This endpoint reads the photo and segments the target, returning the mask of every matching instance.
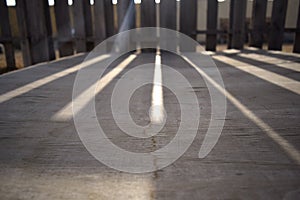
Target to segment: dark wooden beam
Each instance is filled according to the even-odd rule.
[[[18,27],[20,34],[20,41],[22,54],[24,67],[28,66],[32,64],[31,53],[29,40],[27,23],[28,19],[26,12],[26,6],[25,1],[21,0],[18,0],[16,3],[17,18],[18,23]]]
[[[217,40],[217,33],[216,35],[217,29],[218,11],[218,1],[216,0],[208,0],[207,3],[208,3],[207,16],[207,31],[208,33],[206,35],[206,50],[210,51],[214,51],[216,50]]]
[[[115,34],[116,33],[114,29],[114,19],[113,8],[112,1],[110,0],[104,0],[105,12],[105,16],[106,32],[106,37],[109,37]]]
[[[78,1],[74,1],[73,6],[74,26],[75,32],[76,48],[76,52],[82,52],[91,51],[93,48],[93,40],[92,42],[91,38],[93,35],[92,20],[91,13],[91,9],[90,2],[87,0],[76,0]]]
[[[176,30],[176,0],[161,0],[160,5],[160,27]]]
[[[43,4],[42,2],[44,16],[46,29],[47,39],[49,52],[49,58],[50,60],[54,60],[56,58],[55,53],[53,40],[52,35],[52,26],[51,22],[50,9],[48,4],[48,0],[43,0]]]
[[[287,0],[274,0],[273,3],[270,32],[269,38],[268,49],[271,50],[281,50],[283,41],[284,31],[285,22],[287,9]]]
[[[117,7],[118,15],[117,13],[118,19],[118,28],[119,32],[125,31],[130,29],[135,28],[135,10],[134,1],[132,0],[121,0],[123,1],[118,1]]]
[[[227,46],[228,44],[228,49],[231,49],[232,47],[232,33],[233,25],[234,11],[234,7],[235,3],[234,5],[235,0],[230,0],[230,4],[229,23],[228,37]]]
[[[195,40],[196,39],[197,21],[197,0],[188,0],[190,1],[182,0],[184,1],[180,1],[180,32],[181,32],[191,37]]]
[[[3,37],[8,39],[11,41],[8,41],[4,42],[5,53],[7,70],[10,71],[16,69],[15,62],[14,54],[14,50],[12,42],[12,38],[10,25],[9,20],[9,15],[8,8],[6,4],[6,0],[0,0],[0,19],[1,37]]]
[[[244,42],[245,38],[245,24],[246,12],[247,0],[235,0],[234,3],[233,8],[233,12],[232,31],[232,41],[231,48],[239,49],[243,49]]]
[[[99,44],[100,43],[104,40],[105,40],[106,36],[106,27],[105,12],[105,8],[104,1],[102,0],[96,0],[94,3],[94,22],[95,24],[94,28],[95,45]]]
[[[141,2],[141,27],[155,27],[156,25],[156,8],[155,1],[153,0],[145,0]]]
[[[295,38],[293,52],[296,53],[300,53],[300,4],[299,2],[298,14],[297,25],[296,29]]]
[[[59,0],[55,2],[55,13],[56,23],[58,35],[58,48],[60,56],[61,57],[71,55],[74,53],[72,38],[71,27],[70,16],[69,9],[68,0]]]
[[[41,62],[48,61],[54,58],[54,53],[53,44],[51,44],[52,40],[51,36],[52,32],[49,27],[51,26],[50,21],[48,6],[48,2],[44,0],[36,0],[24,1],[21,3],[22,0],[18,0],[16,5],[20,4],[18,11],[21,9],[23,9],[20,16],[18,13],[18,21],[24,22],[26,24],[26,28],[20,26],[21,33],[27,30],[26,36],[28,37],[30,53],[31,63],[33,64]],[[19,17],[25,17],[23,19]]]
[[[252,18],[252,28],[250,42],[250,46],[259,48],[263,48],[262,47],[264,40],[264,35],[266,24],[266,16],[267,4],[268,0],[255,0],[253,1]]]
[[[85,31],[86,37],[86,41],[87,51],[91,51],[94,47],[94,43],[92,39],[91,39],[93,36],[93,25],[91,9],[90,1],[88,0],[82,0],[83,4],[84,18]]]

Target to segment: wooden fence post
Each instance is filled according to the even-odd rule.
[[[245,26],[246,10],[247,0],[236,0],[234,1],[233,10],[232,37],[232,42],[231,47],[237,49],[243,49],[244,42],[245,38]]]
[[[43,0],[42,6],[42,10],[44,15],[45,24],[46,28],[47,39],[49,52],[48,51],[49,56],[49,60],[54,60],[56,58],[55,53],[53,40],[52,35],[52,29],[50,13],[50,9],[48,4],[48,0]]]
[[[95,46],[100,43],[104,40],[105,40],[106,36],[106,28],[105,11],[105,6],[103,0],[96,0],[94,3],[94,32],[95,42]]]
[[[20,25],[19,28],[24,35],[22,37],[28,37],[29,49],[31,61],[32,65],[33,64],[45,61],[48,61],[52,59],[54,54],[53,44],[49,44],[53,41],[48,37],[51,37],[51,30],[47,29],[49,26],[50,18],[47,18],[47,9],[48,1],[35,0],[27,1],[21,0],[17,1],[18,12],[21,12],[18,15],[18,20]],[[29,52],[25,49],[25,54]],[[28,33],[24,34],[25,30]],[[23,28],[25,24],[26,28]]]
[[[133,1],[134,0],[120,0],[117,5],[118,17],[118,28],[119,32],[120,32],[131,29],[131,28],[135,28],[135,7]],[[125,18],[126,16],[126,20]]]
[[[181,32],[191,37],[195,40],[196,39],[197,21],[197,0],[192,0],[186,1],[182,0],[184,1],[180,1],[180,32]]]
[[[252,20],[252,29],[251,33],[250,46],[259,48],[263,48],[262,47],[264,40],[264,34],[266,23],[266,19],[267,1],[269,0],[255,0],[253,1]]]
[[[14,54],[14,50],[12,40],[11,30],[9,21],[9,17],[8,8],[6,4],[6,0],[0,0],[0,15],[1,35],[2,39],[3,37],[3,42],[5,50],[5,55],[6,59],[7,69],[9,71],[16,69],[15,62]]]
[[[171,29],[176,30],[176,0],[161,0],[160,5],[160,25],[161,27]]]
[[[32,63],[30,48],[29,38],[28,33],[27,21],[26,8],[25,1],[19,0],[18,0],[16,6],[17,16],[18,20],[18,24],[20,35],[20,39],[22,54],[24,67],[31,65]]]
[[[89,51],[93,49],[93,43],[91,39],[93,32],[92,28],[91,9],[89,1],[85,0],[76,0],[78,1],[74,1],[73,6],[74,26],[75,32],[76,48],[76,52],[82,52]]]
[[[114,25],[114,21],[113,8],[112,1],[110,0],[104,0],[105,12],[105,16],[106,32],[106,37],[109,37],[115,34]]]
[[[58,48],[60,56],[61,57],[71,55],[74,53],[73,46],[71,28],[70,16],[69,9],[68,1],[66,0],[59,0],[55,2],[55,13],[56,23],[58,35]]]
[[[210,51],[214,51],[216,50],[217,38],[217,28],[218,10],[218,1],[216,0],[208,0],[207,2],[208,6],[207,13],[207,25],[206,44],[206,50]]]
[[[297,24],[295,36],[294,45],[293,52],[296,53],[300,53],[300,4],[299,2],[298,15]]]
[[[235,0],[230,0],[230,3],[229,24],[227,44],[229,50],[230,49],[232,48],[232,39],[233,25],[234,11],[234,7],[235,3],[234,5]]]
[[[155,27],[156,25],[156,16],[155,1],[153,0],[145,0],[141,2],[141,27]]]
[[[287,7],[287,0],[274,0],[273,3],[272,13],[271,22],[271,26],[269,38],[268,49],[271,50],[281,50],[283,41],[284,31],[285,22]]]

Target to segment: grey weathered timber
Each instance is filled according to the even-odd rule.
[[[194,39],[196,39],[197,21],[197,0],[190,0],[188,1],[180,1],[180,32],[184,33],[185,34]]]
[[[105,12],[105,16],[106,32],[106,37],[109,37],[115,34],[116,32],[114,28],[114,19],[113,8],[112,1],[110,0],[104,0]]]
[[[297,25],[296,29],[295,38],[293,52],[296,53],[300,53],[300,4],[299,2],[298,14]]]
[[[50,9],[48,4],[48,0],[43,0],[43,5],[42,3],[43,9],[43,13],[45,18],[45,22],[47,38],[49,52],[49,58],[50,60],[54,60],[56,58],[54,49],[54,45],[52,35],[52,27],[50,13]]]
[[[165,28],[171,29],[176,31],[177,30],[176,23],[176,0],[161,0],[160,4],[158,4],[160,11],[160,27]],[[172,41],[174,41],[174,43],[167,44],[170,49],[175,50],[176,50],[177,45],[176,38],[169,39]]]
[[[230,0],[230,4],[229,17],[229,23],[228,38],[227,43],[228,49],[231,49],[232,47],[232,32],[233,24],[234,8],[234,1],[236,0]]]
[[[246,10],[247,0],[235,0],[234,3],[233,8],[232,35],[231,48],[239,49],[243,49],[244,42],[245,38],[245,26]]]
[[[9,17],[8,8],[5,0],[0,0],[0,24],[1,32],[0,39],[2,38],[5,40],[1,42],[3,42],[5,50],[6,64],[7,70],[13,70],[17,67],[15,65],[14,50],[12,42],[11,27],[10,29]]]
[[[135,28],[135,8],[133,0],[121,0],[123,1],[118,1],[117,8],[118,14],[118,28],[119,32],[125,31],[130,29]]]
[[[176,30],[176,0],[161,0],[160,5],[159,3],[160,9],[160,27],[166,28],[174,30]]]
[[[206,44],[206,50],[210,51],[214,51],[216,50],[217,38],[217,28],[218,10],[218,1],[216,0],[208,0],[207,3],[208,7],[207,12],[207,25]],[[187,13],[188,15],[188,12]]]
[[[90,1],[88,0],[83,0],[82,3],[83,3],[84,19],[85,31],[86,37],[86,41],[87,51],[91,51],[93,49],[94,45],[93,38],[92,40],[93,34],[93,25],[91,9]]]
[[[18,27],[20,35],[20,40],[22,55],[24,67],[28,66],[32,64],[32,60],[31,57],[29,39],[28,35],[27,18],[25,1],[19,0],[18,0],[16,6],[17,15],[18,23]]]
[[[118,1],[117,7],[117,11],[118,12],[117,14],[118,24],[118,28],[119,32],[120,30],[123,24],[124,27],[125,26],[127,25],[124,23],[130,23],[127,21],[124,22],[125,17],[128,9],[129,8],[130,0],[121,0],[123,1]]]
[[[66,0],[60,0],[55,2],[55,7],[54,5],[55,10],[55,14],[58,37],[58,48],[60,57],[72,55],[74,52],[72,39],[71,28],[70,16],[69,9],[68,1]]]
[[[105,9],[104,2],[103,0],[99,0],[94,2],[94,40],[95,46],[104,40],[106,36],[106,30],[105,13]]]
[[[51,29],[49,29],[51,25],[50,23],[49,10],[45,7],[48,6],[47,1],[43,0],[42,1],[38,0],[34,0],[30,1],[23,1],[24,5],[19,8],[24,9],[24,13],[25,19],[19,19],[23,16],[18,14],[18,20],[22,21],[25,20],[27,35],[29,39],[30,56],[32,64],[50,60],[54,58],[54,51],[51,37]],[[20,0],[16,2],[20,4]],[[25,29],[21,30],[24,31]]]
[[[142,1],[140,5],[141,5],[141,27],[155,27],[156,25],[156,8],[155,1],[153,0],[146,0]]]
[[[268,45],[268,49],[271,50],[281,50],[282,48],[283,39],[284,33],[285,22],[287,9],[287,0],[274,0],[273,3],[270,32]]]
[[[250,42],[250,46],[259,48],[263,48],[262,47],[264,40],[264,34],[266,23],[266,19],[267,1],[269,0],[255,0],[253,1],[252,16],[252,28]]]
[[[91,9],[89,1],[74,1],[73,6],[74,25],[75,31],[76,48],[76,52],[83,52],[92,50],[93,46],[93,41],[92,43],[91,38],[93,34],[92,26]]]

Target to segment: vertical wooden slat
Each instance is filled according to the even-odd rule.
[[[186,1],[182,0],[184,1],[180,1],[180,32],[181,32],[193,38],[194,39],[196,39],[197,19],[197,0],[192,0]],[[173,14],[172,17],[174,16]]]
[[[232,47],[232,35],[233,29],[232,31],[233,27],[234,11],[235,0],[230,0],[230,6],[229,21],[228,39],[227,44],[228,42],[228,49],[231,49]]]
[[[245,24],[246,12],[246,8],[247,0],[236,0],[234,1],[233,16],[232,37],[232,48],[239,49],[243,49],[244,42],[245,38]]]
[[[114,25],[114,21],[113,8],[112,1],[110,0],[104,0],[105,12],[105,16],[106,32],[106,37],[109,37],[115,34]]]
[[[206,50],[210,51],[214,51],[216,50],[217,38],[217,28],[218,10],[218,1],[216,0],[208,0],[207,3],[208,3],[207,16],[207,32],[208,32],[206,36]]]
[[[96,0],[94,3],[94,15],[95,31],[94,29],[95,45],[96,45],[102,42],[106,37],[106,30],[105,13],[105,8],[104,1],[102,0]]]
[[[269,38],[268,49],[271,50],[281,50],[283,41],[284,31],[285,21],[287,9],[287,0],[274,0],[273,3],[270,32]]]
[[[293,52],[296,53],[300,53],[300,1],[299,3],[298,14],[297,25],[296,29],[295,38]]]
[[[42,5],[42,10],[44,15],[46,30],[48,46],[49,52],[48,51],[49,56],[49,60],[54,60],[55,58],[55,54],[53,41],[52,34],[52,28],[51,24],[50,9],[48,4],[48,0],[43,0]]]
[[[26,6],[25,1],[21,0],[18,0],[16,4],[17,15],[19,32],[20,32],[20,39],[22,54],[24,67],[31,65],[32,63],[30,48],[29,38],[28,33],[27,20],[28,22],[26,11]]]
[[[134,0],[121,0],[123,1],[118,1],[117,7],[118,15],[118,28],[119,32],[125,31],[135,27],[135,7],[133,1]]]
[[[266,23],[267,0],[254,0],[253,4],[252,17],[252,29],[251,33],[250,46],[260,48],[262,48],[264,38],[264,34]]]
[[[93,35],[93,26],[91,8],[90,1],[88,0],[82,0],[83,5],[84,19],[85,31],[86,43],[87,51],[91,51],[93,48],[94,47],[94,43],[92,39]]]
[[[161,0],[160,5],[160,25],[161,27],[171,29],[176,30],[176,0]]]
[[[71,26],[69,9],[68,0],[59,0],[55,2],[55,13],[56,23],[58,35],[58,47],[59,53],[61,57],[65,56],[72,55],[74,51],[73,48],[72,37],[71,30]]]
[[[73,8],[74,26],[75,32],[74,37],[75,35],[76,51],[78,53],[87,51],[86,42],[86,34],[84,16],[84,10],[82,1],[78,0],[73,2]]]
[[[145,0],[141,2],[141,27],[155,27],[156,25],[156,16],[155,1],[153,0]]]
[[[50,44],[51,40],[49,40],[51,30],[47,30],[48,24],[49,22],[45,13],[46,11],[46,5],[47,7],[46,1],[36,0],[29,1],[24,1],[24,7],[19,7],[24,9],[25,16],[25,20],[27,35],[29,37],[29,41],[30,55],[32,63],[33,64],[53,59],[53,45]],[[17,0],[17,4],[21,2],[23,0]],[[17,18],[20,21],[24,21],[24,19]],[[22,17],[20,14],[18,17]]]
[[[15,65],[14,50],[12,42],[12,38],[9,20],[8,8],[5,0],[0,0],[0,17],[1,35],[4,39],[5,56],[6,58],[7,70],[13,70],[16,68]]]
[[[76,51],[79,52],[91,51],[93,48],[93,42],[91,37],[93,36],[91,9],[90,2],[86,0],[76,0],[78,1],[74,1],[73,6],[74,26],[75,31],[76,47]]]
[[[126,16],[126,13],[128,9],[130,1],[128,0],[119,0],[117,6],[118,15],[117,13],[119,30],[120,32],[121,25],[126,26],[126,24],[123,24],[125,16]],[[124,22],[127,23],[129,22]]]

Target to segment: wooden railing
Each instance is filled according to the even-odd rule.
[[[111,0],[94,0],[94,5],[91,6],[89,0],[74,0],[73,5],[69,6],[67,0],[55,0],[54,11],[57,35],[54,38],[52,28],[53,20],[50,15],[50,8],[48,5],[48,0],[17,0],[16,4],[16,8],[18,23],[19,37],[16,38],[12,37],[8,8],[5,0],[0,0],[0,10],[1,32],[0,41],[4,46],[7,65],[7,70],[15,70],[15,64],[14,47],[13,42],[20,44],[23,57],[24,66],[28,66],[36,63],[52,60],[56,58],[55,51],[57,51],[60,57],[72,55],[76,53],[90,51],[93,47],[109,37],[120,31],[121,26],[124,21],[127,11],[131,10],[129,18],[130,23],[125,26],[125,30],[137,27],[149,27],[158,26],[177,30],[195,39],[197,34],[206,34],[206,50],[216,51],[217,39],[218,34],[227,34],[228,48],[242,49],[245,42],[245,36],[247,30],[245,30],[246,6],[247,0],[230,0],[229,30],[217,30],[218,10],[218,0],[207,0],[207,25],[206,30],[197,31],[197,0],[160,0],[160,4],[156,4],[154,0],[142,0],[141,4],[135,5],[132,0],[118,0],[117,4],[113,5]],[[273,3],[270,32],[268,42],[268,46],[269,50],[281,50],[283,41],[283,35],[285,30],[284,26],[288,0],[274,0]],[[250,46],[261,48],[264,42],[263,37],[265,33],[266,19],[267,0],[254,0],[250,31]],[[289,30],[295,33],[294,48],[294,52],[300,52],[300,32],[299,11],[298,14],[297,28]]]

